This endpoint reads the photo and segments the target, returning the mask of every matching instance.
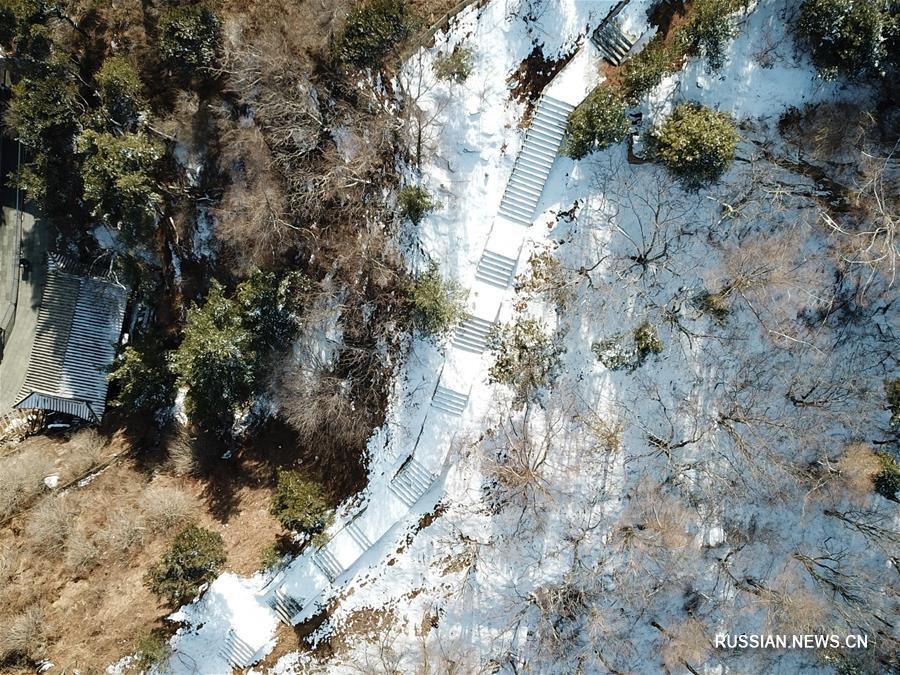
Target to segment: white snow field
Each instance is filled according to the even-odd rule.
[[[642,105],[645,119],[658,120],[681,100],[698,100],[743,122],[738,161],[718,186],[689,194],[654,164],[629,164],[623,144],[578,162],[556,155],[567,113],[602,79],[600,54],[586,37],[616,3],[590,0],[495,0],[463,11],[433,46],[410,58],[400,78],[417,84],[418,104],[435,117],[422,170],[423,183],[442,203],[416,230],[408,261],[416,269],[431,261],[469,290],[471,317],[443,346],[416,340],[397,381],[388,420],[369,442],[369,481],[365,493],[341,509],[327,545],[299,556],[274,577],[221,575],[200,598],[171,617],[181,622],[166,673],[224,673],[256,663],[273,650],[279,620],[295,625],[327,609],[328,618],[313,638],[341,633],[344,649],[326,662],[299,651],[283,657],[271,672],[661,672],[664,663],[710,663],[698,632],[758,632],[769,616],[763,596],[742,591],[757,578],[814,593],[802,567],[831,535],[858,567],[889,573],[887,553],[826,515],[784,460],[785,453],[810,462],[820,445],[862,436],[881,418],[848,417],[831,408],[815,413],[815,431],[800,433],[811,418],[781,398],[766,402],[746,385],[751,372],[775,390],[800,373],[830,369],[814,342],[831,338],[827,326],[801,335],[798,314],[825,301],[813,296],[833,271],[822,254],[828,237],[816,230],[811,181],[762,160],[758,149],[776,144],[772,127],[787,107],[861,95],[820,81],[785,33],[786,0],[761,1],[748,9],[722,71],[712,74],[698,58],[661,84]],[[513,409],[511,392],[487,381],[486,331],[520,313],[540,319],[565,345],[562,374],[525,420]],[[751,239],[770,247],[756,254],[773,258],[791,251],[796,278],[777,285],[779,313],[768,312],[770,297],[735,311],[724,328],[694,309],[691,298],[718,281]],[[598,362],[591,344],[632,330],[645,320],[657,326],[665,351],[633,372],[611,371]],[[510,100],[510,76],[537,44],[548,58],[577,53],[547,87],[523,130],[524,104]],[[515,275],[529,275],[529,257],[552,250],[564,281],[546,293],[516,291]],[[433,58],[463,42],[474,50],[474,70],[463,85],[436,80],[430,68]],[[854,351],[850,342],[844,355],[871,378],[881,344]],[[765,656],[749,655],[703,672],[760,672]],[[647,2],[634,1],[626,10],[630,33],[640,37]],[[810,663],[799,652],[779,662],[780,672],[798,672]],[[660,654],[658,641],[674,634],[681,652]],[[865,596],[874,607],[892,597],[882,587]],[[749,174],[760,189],[770,202],[743,191]],[[523,461],[502,448],[522,442],[529,448]],[[512,480],[519,460],[532,480]],[[752,458],[765,452],[774,458],[764,469]],[[803,344],[791,353],[779,348],[792,341]],[[705,606],[704,629],[694,615]]]

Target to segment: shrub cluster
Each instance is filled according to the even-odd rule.
[[[798,41],[810,51],[813,62],[824,78],[833,78],[839,75],[852,76],[880,70],[886,58],[891,56],[888,51],[890,39],[897,26],[897,20],[890,9],[893,4],[882,0],[804,0],[800,7],[800,13],[796,26]]]
[[[473,50],[469,47],[458,45],[451,53],[439,56],[435,59],[434,66],[435,75],[440,79],[458,83],[463,83],[470,75],[473,68]]]
[[[881,495],[887,499],[898,501],[897,494],[900,489],[900,465],[894,457],[887,452],[876,453],[880,463],[880,471],[873,477],[874,489]]]
[[[442,277],[436,266],[432,266],[429,270],[419,276],[412,285],[409,291],[410,315],[414,329],[427,336],[437,336],[445,334],[465,318],[466,314],[465,302],[468,293],[456,282]]]
[[[494,328],[490,336],[490,348],[494,355],[494,362],[489,371],[489,382],[508,385],[514,390],[516,403],[520,405],[537,400],[541,390],[549,388],[560,371],[564,349],[558,342],[553,334],[546,332],[539,321],[522,317],[518,317],[515,321],[505,324],[500,324]]]
[[[368,0],[349,14],[344,28],[335,45],[335,57],[342,63],[358,68],[364,68],[376,66],[393,46],[406,37],[413,28],[413,20],[408,10],[405,0]]]
[[[144,579],[151,591],[163,597],[174,607],[179,606],[192,598],[199,586],[215,578],[226,560],[222,535],[191,524],[179,533],[158,564],[152,567]]]
[[[603,149],[624,139],[629,129],[625,100],[610,88],[602,85],[592,91],[586,99],[569,117],[562,152],[573,159],[580,159],[595,150]]]
[[[679,60],[682,55],[676,47],[665,43],[661,38],[653,38],[642,51],[627,60],[622,68],[623,85],[624,93],[629,100],[636,101],[648,93],[662,81],[663,77],[675,71]]]
[[[679,31],[678,38],[689,52],[703,54],[711,70],[718,70],[724,63],[726,46],[737,35],[737,25],[732,16],[741,6],[740,0],[695,0],[688,21]]]
[[[650,133],[649,144],[655,156],[674,173],[683,178],[691,185],[697,186],[716,180],[728,167],[734,157],[738,136],[734,123],[727,114],[714,111],[698,104],[686,103],[678,105],[672,115],[658,128]]]
[[[649,356],[659,354],[664,350],[664,345],[653,325],[645,321],[632,331],[629,339],[621,334],[596,342],[592,346],[592,350],[600,362],[610,370],[624,370],[631,372],[642,366]]]
[[[425,188],[418,186],[409,185],[404,187],[399,191],[398,198],[398,209],[402,217],[408,219],[415,225],[419,225],[424,217],[429,213],[435,210],[439,205]]]
[[[287,530],[310,535],[316,535],[325,531],[333,521],[333,513],[326,498],[322,485],[305,477],[297,471],[279,470],[276,489],[272,499],[270,511]]]

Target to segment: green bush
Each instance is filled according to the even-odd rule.
[[[900,378],[885,380],[885,392],[888,408],[891,414],[890,421],[890,427],[900,430]]]
[[[371,67],[377,65],[393,46],[409,34],[413,26],[412,18],[408,10],[405,0],[368,0],[349,14],[344,28],[335,45],[335,57],[342,63],[359,68]]]
[[[636,101],[648,93],[662,81],[663,77],[675,71],[677,63],[683,54],[676,47],[665,44],[662,39],[652,39],[642,51],[629,59],[623,64],[622,71],[624,93],[629,100]]]
[[[648,322],[644,322],[632,331],[630,341],[624,334],[618,334],[592,344],[592,350],[600,362],[610,370],[626,370],[631,373],[641,366],[650,355],[662,353],[664,346],[654,326]]]
[[[321,485],[304,477],[300,472],[288,470],[279,470],[276,489],[272,499],[270,510],[271,514],[276,517],[285,529],[314,536],[323,532],[333,523],[333,512],[329,505]]]
[[[129,126],[133,123],[137,114],[142,96],[142,85],[137,72],[128,59],[123,56],[111,56],[104,61],[96,76],[96,81],[103,104],[112,119],[120,125]]]
[[[17,32],[17,18],[14,3],[10,0],[0,0],[0,45],[9,48]]]
[[[440,79],[458,83],[463,83],[470,75],[473,68],[473,50],[468,47],[459,45],[449,54],[439,56],[435,59],[434,66],[435,75]]]
[[[252,349],[253,337],[244,325],[236,305],[225,297],[222,286],[214,280],[205,303],[201,306],[194,304],[188,309],[183,341],[172,357],[171,365],[180,386],[189,387],[187,406],[188,414],[202,422],[216,427],[230,419],[236,406],[245,402],[253,391],[259,355]]]
[[[730,308],[726,296],[721,293],[704,292],[700,296],[696,298],[696,306],[703,312],[710,315],[715,321],[721,324],[725,323],[730,313]]]
[[[800,13],[796,28],[800,43],[809,49],[813,62],[824,78],[832,78],[838,75],[853,76],[866,71],[877,71],[886,55],[885,32],[892,20],[884,0],[804,0],[800,7]]]
[[[135,641],[134,649],[136,661],[140,668],[147,670],[154,666],[162,663],[169,656],[168,637],[164,631],[156,629],[144,633]]]
[[[711,70],[719,70],[724,63],[726,46],[737,35],[737,24],[731,16],[740,8],[740,0],[695,0],[688,21],[680,30],[678,36],[690,52],[703,54]]]
[[[516,403],[520,405],[535,401],[540,391],[550,386],[561,368],[563,349],[556,340],[554,335],[547,333],[539,321],[520,317],[513,322],[496,326],[490,336],[491,350],[494,355],[494,362],[488,373],[490,382],[508,385],[514,389]]]
[[[635,344],[638,358],[641,363],[651,354],[658,354],[662,352],[664,346],[654,326],[648,322],[644,322],[634,330],[633,337]]]
[[[436,336],[445,334],[466,317],[465,303],[468,293],[452,280],[444,280],[434,265],[429,270],[418,277],[413,284],[409,292],[411,320],[415,329],[428,336]]]
[[[168,550],[157,565],[153,566],[147,574],[145,580],[150,590],[166,599],[172,607],[177,607],[192,599],[201,585],[215,579],[227,559],[221,535],[194,525],[190,525],[179,533]]]
[[[169,361],[179,386],[188,387],[187,409],[190,416],[211,430],[221,431],[232,420],[234,409],[248,401],[263,383],[274,352],[288,347],[295,336],[299,326],[299,296],[309,287],[309,280],[299,273],[289,273],[282,277],[257,271],[247,280],[238,285],[233,298],[226,297],[220,284],[214,279],[204,305],[194,304],[188,309],[183,341]]]
[[[117,385],[118,395],[111,401],[113,405],[126,408],[130,411],[144,413],[152,415],[170,408],[174,401],[174,389],[175,377],[170,369],[163,350],[157,338],[148,337],[140,342],[126,347],[117,357],[109,376],[110,381]]]
[[[692,185],[698,185],[716,180],[726,170],[733,159],[738,138],[734,123],[728,115],[696,104],[686,103],[679,105],[661,127],[650,133],[650,145],[656,157],[674,173],[685,179]]]
[[[41,77],[23,79],[12,87],[13,96],[5,116],[5,122],[25,144],[36,150],[55,147],[67,144],[75,128],[76,117],[75,112],[75,88],[63,73],[54,72]]]
[[[159,52],[164,62],[190,76],[196,71],[210,68],[215,64],[221,41],[221,22],[217,14],[204,3],[174,7],[164,12],[159,21]]]
[[[423,218],[429,213],[435,210],[439,205],[431,196],[424,187],[408,185],[401,189],[398,195],[398,208],[402,217],[407,218],[415,225],[419,225]]]
[[[76,148],[85,157],[82,167],[85,200],[91,207],[94,216],[101,217],[133,239],[140,240],[150,237],[156,220],[157,208],[162,204],[162,198],[157,188],[157,175],[158,164],[164,154],[164,147],[143,132],[119,134],[99,132],[90,129],[83,132],[77,139]]]
[[[580,159],[595,150],[603,149],[624,139],[630,127],[626,115],[626,105],[624,99],[609,88],[601,85],[592,91],[583,103],[573,112],[568,121],[562,152],[573,159]]]
[[[873,481],[875,490],[881,495],[887,499],[897,501],[897,492],[900,491],[900,465],[893,456],[886,452],[876,453],[881,463],[881,469],[874,477]]]

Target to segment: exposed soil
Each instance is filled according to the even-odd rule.
[[[43,606],[50,635],[47,657],[56,665],[52,672],[102,672],[108,665],[133,651],[135,639],[152,629],[166,626],[165,617],[171,610],[144,586],[144,574],[161,556],[175,532],[148,533],[143,543],[126,553],[103,551],[98,565],[82,576],[69,571],[61,557],[38,555],[28,550],[26,527],[28,514],[20,514],[0,531],[0,548],[13,547],[19,551],[19,572],[0,593],[0,608],[16,611],[33,604]],[[109,511],[124,508],[139,512],[147,485],[175,487],[187,494],[195,504],[194,519],[201,526],[222,534],[228,558],[224,570],[246,575],[260,569],[262,550],[277,540],[282,528],[268,512],[272,492],[269,471],[261,468],[268,454],[264,449],[254,462],[247,459],[248,472],[222,461],[214,479],[180,478],[142,469],[139,463],[129,457],[112,465],[87,484],[69,493],[76,504],[75,527],[89,533],[98,531]],[[28,442],[44,444],[48,452],[64,454],[65,443],[53,439],[35,438]],[[223,517],[222,505],[227,504],[227,517]]]
[[[535,105],[541,93],[553,78],[575,55],[577,47],[556,59],[547,57],[543,54],[542,45],[536,45],[531,52],[520,64],[518,68],[508,79],[511,99],[526,103],[526,111],[520,124],[523,128],[528,125]]]

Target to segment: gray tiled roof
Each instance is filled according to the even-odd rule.
[[[92,421],[99,421],[104,412],[108,385],[107,374],[115,354],[115,347],[120,335],[128,294],[127,288],[110,281],[76,274],[70,264],[52,258],[39,314],[34,344],[25,381],[20,392],[16,408],[37,408],[70,414]]]

